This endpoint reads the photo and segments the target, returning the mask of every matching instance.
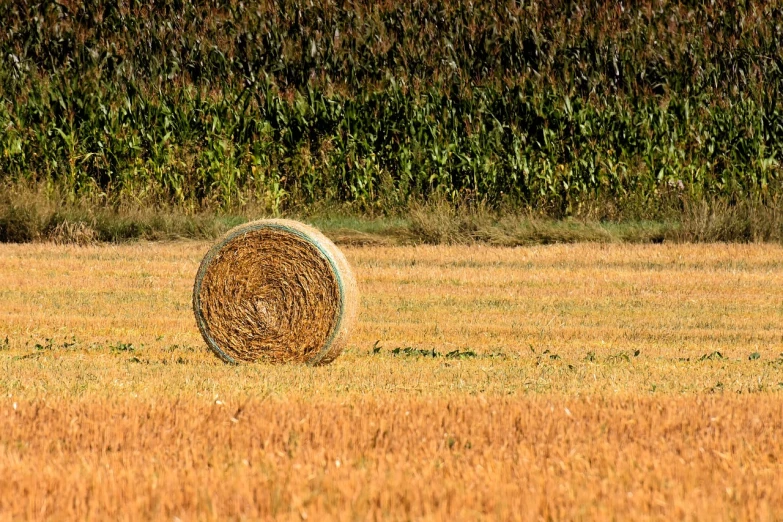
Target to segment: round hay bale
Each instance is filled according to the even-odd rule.
[[[357,313],[359,300],[357,286],[351,268],[342,252],[327,238],[314,228],[292,220],[271,219],[252,222],[232,229],[206,253],[197,274],[193,292],[193,308],[201,334],[212,351],[225,361],[232,363],[262,360],[272,362],[302,362],[314,365],[326,364],[334,360],[344,348]]]

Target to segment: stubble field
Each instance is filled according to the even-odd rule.
[[[203,242],[106,246],[0,245],[0,519],[183,520],[268,519],[305,520],[644,519],[678,520],[783,520],[783,247],[768,245],[561,245],[508,249],[481,247],[345,247],[359,277],[363,310],[348,351],[329,367],[225,365],[206,351],[190,309],[190,292],[197,265],[209,246]]]

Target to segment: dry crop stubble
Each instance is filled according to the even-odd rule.
[[[375,399],[355,397],[346,402],[316,400],[254,401],[248,404],[185,399],[175,402],[101,398],[94,401],[55,400],[26,403],[0,413],[4,442],[0,459],[5,478],[0,485],[0,506],[6,518],[181,519],[251,519],[275,516],[285,519],[473,519],[484,513],[500,520],[563,519],[719,519],[776,520],[783,502],[783,468],[780,457],[783,405],[767,397],[570,398],[542,397],[422,399],[411,397]]]
[[[482,513],[492,518],[779,519],[783,516],[781,448],[783,409],[783,248],[769,245],[570,245],[512,249],[453,247],[346,248],[362,289],[363,312],[347,351],[330,366],[223,365],[203,345],[189,309],[193,275],[208,244],[182,242],[115,246],[0,245],[0,476],[13,478],[0,483],[0,518],[174,518],[188,519],[308,518],[472,519]],[[407,346],[439,356],[404,355]],[[457,349],[466,358],[446,358]]]

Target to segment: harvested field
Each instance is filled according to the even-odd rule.
[[[0,519],[219,519],[362,520],[545,519],[781,520],[783,508],[783,247],[767,245],[561,245],[511,249],[480,247],[346,248],[362,290],[363,311],[348,349],[330,366],[224,365],[203,345],[189,306],[193,277],[208,244],[180,242],[115,246],[0,245]]]

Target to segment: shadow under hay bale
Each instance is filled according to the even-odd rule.
[[[314,365],[326,364],[334,360],[344,348],[355,319],[359,303],[357,285],[351,269],[344,255],[328,238],[312,227],[290,220],[260,220],[237,227],[228,232],[205,256],[197,273],[193,294],[193,308],[199,328],[207,344],[220,358],[231,363],[256,361],[281,362],[302,362]]]

